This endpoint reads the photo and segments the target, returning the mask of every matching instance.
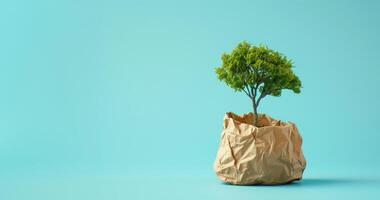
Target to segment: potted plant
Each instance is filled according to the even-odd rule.
[[[301,82],[298,77],[294,74],[292,61],[282,54],[263,45],[256,46],[244,41],[238,44],[236,48],[230,53],[226,53],[222,55],[222,65],[215,69],[218,78],[236,91],[245,93],[251,100],[253,109],[253,113],[244,114],[239,116],[231,112],[226,113],[224,119],[221,141],[214,165],[214,169],[218,177],[225,182],[233,184],[282,184],[301,179],[306,163],[301,147],[302,143],[302,139],[295,124],[274,119],[267,115],[263,114],[259,114],[257,110],[263,98],[270,96],[280,96],[283,89],[291,90],[296,93],[300,93],[301,86]]]

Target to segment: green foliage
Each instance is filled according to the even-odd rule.
[[[216,68],[215,70],[219,80],[223,81],[229,86],[237,91],[243,91],[252,99],[254,108],[256,114],[256,109],[259,104],[261,99],[268,95],[276,96],[280,96],[283,89],[293,90],[296,93],[300,93],[301,82],[292,70],[292,61],[280,53],[271,49],[264,45],[254,46],[245,41],[238,44],[236,48],[230,53],[224,53],[221,58],[222,60],[222,65]]]
[[[282,88],[292,90],[296,93],[300,93],[301,82],[297,76],[292,72],[292,62],[284,56],[278,52],[270,49],[264,45],[254,46],[244,41],[238,44],[236,48],[229,54],[224,53],[222,56],[223,65],[215,69],[219,79],[223,81],[232,88],[237,91],[241,91],[250,87],[254,88],[258,86],[259,91],[267,95],[280,96]]]

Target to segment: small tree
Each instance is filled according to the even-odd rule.
[[[222,65],[216,68],[215,70],[219,80],[224,81],[225,83],[236,91],[242,91],[251,99],[254,113],[255,115],[253,122],[254,126],[258,126],[258,116],[257,109],[262,99],[268,95],[276,96],[280,96],[283,89],[288,89],[300,94],[301,82],[292,70],[292,61],[280,53],[270,49],[266,46],[263,45],[257,46],[252,45],[245,41],[238,44],[236,48],[229,54],[226,53],[222,54]]]

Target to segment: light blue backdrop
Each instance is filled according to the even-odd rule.
[[[102,192],[94,197],[109,199],[142,198],[146,188],[153,193],[167,189],[159,183],[166,183],[178,191],[188,191],[178,185],[189,180],[177,181],[165,177],[186,176],[192,177],[194,191],[198,186],[210,198],[228,197],[233,194],[219,196],[213,195],[214,187],[219,187],[219,192],[233,190],[222,184],[213,176],[212,166],[217,150],[224,112],[242,113],[251,111],[249,99],[242,94],[237,93],[216,79],[214,68],[221,64],[220,55],[232,49],[239,41],[246,40],[256,44],[263,43],[285,54],[295,62],[295,71],[303,82],[302,94],[297,95],[286,91],[280,98],[266,97],[258,110],[283,120],[289,120],[297,124],[304,140],[303,148],[308,164],[305,174],[305,184],[318,182],[321,174],[355,174],[360,177],[365,173],[369,176],[380,175],[376,170],[380,165],[379,129],[380,95],[379,11],[380,3],[373,1],[146,1],[47,1],[16,1],[0,2],[0,173],[4,199],[40,198],[45,194],[47,199],[84,199],[93,191]],[[92,188],[93,176],[120,177],[108,182],[100,181]],[[156,183],[148,186],[133,183],[146,180],[140,177],[156,177]],[[236,195],[268,195],[268,192],[251,193],[245,191]],[[73,181],[66,179],[69,174],[73,177],[91,176]],[[209,188],[199,186],[200,182],[206,182]],[[130,188],[129,192],[123,194],[123,187]],[[202,181],[193,178],[209,177]],[[115,185],[119,190],[111,192]]]

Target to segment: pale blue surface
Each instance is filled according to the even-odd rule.
[[[237,2],[207,1],[158,1],[154,2],[126,1],[80,1],[76,0],[58,1],[15,1],[0,1],[0,199],[34,199],[38,200],[51,199],[229,199],[243,198],[335,199],[339,197],[347,199],[375,199],[379,195],[380,165],[379,99],[380,71],[379,35],[380,3],[373,1],[243,1]],[[226,111],[241,113],[251,111],[249,99],[242,94],[237,94],[216,79],[213,69],[220,64],[220,53],[231,50],[242,39],[264,44],[285,54],[295,62],[296,71],[303,83],[303,90],[300,96],[285,92],[281,98],[267,97],[259,109],[276,118],[293,121],[297,124],[304,140],[304,153],[308,162],[303,181],[297,184],[275,187],[236,187],[222,184],[213,174],[212,167],[219,140],[223,116]]]

